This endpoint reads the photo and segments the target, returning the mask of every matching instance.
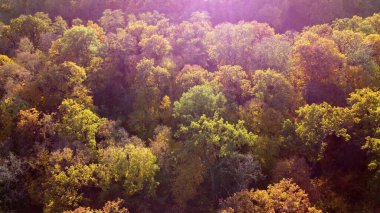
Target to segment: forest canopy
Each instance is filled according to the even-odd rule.
[[[0,0],[0,212],[202,212],[240,213],[247,212],[314,212],[380,212],[380,1],[374,0],[226,0],[70,0]]]

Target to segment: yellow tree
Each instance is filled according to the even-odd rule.
[[[311,32],[305,32],[298,36],[293,47],[292,54],[292,66],[290,75],[291,81],[299,91],[302,91],[305,96],[305,98],[308,103],[319,102],[326,100],[332,101],[343,98],[338,95],[340,94],[335,95],[333,91],[340,91],[335,86],[336,80],[336,76],[339,76],[339,70],[343,65],[345,59],[344,55],[340,53],[338,48],[332,40],[325,38]],[[334,90],[328,87],[335,87]],[[325,91],[329,89],[329,92]]]

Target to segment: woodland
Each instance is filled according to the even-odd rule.
[[[255,213],[380,213],[380,1],[374,0],[98,0],[0,0],[0,212],[130,213],[180,212]]]

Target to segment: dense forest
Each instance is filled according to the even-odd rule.
[[[380,213],[380,0],[100,0],[0,0],[0,212],[62,212],[73,213],[150,212],[295,213],[347,212]]]

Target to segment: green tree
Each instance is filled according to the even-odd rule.
[[[92,58],[98,55],[102,45],[95,29],[81,25],[82,26],[75,26],[65,31],[63,37],[53,42],[52,47],[49,52],[51,57],[57,62],[73,61],[79,65],[84,67],[88,66]]]
[[[11,20],[10,25],[11,33],[15,38],[11,40],[18,41],[22,38],[26,37],[33,43],[34,47],[39,48],[39,46],[41,42],[42,35],[47,32],[51,30],[50,26],[52,21],[51,20],[48,16],[47,14],[41,13],[37,13],[34,15],[22,15],[18,18],[14,19]]]
[[[252,77],[253,81],[251,85],[255,85],[249,91],[251,97],[253,98],[240,108],[240,118],[246,121],[246,125],[251,131],[270,136],[278,135],[282,128],[282,125],[285,120],[291,118],[294,113],[294,111],[298,106],[300,101],[293,87],[283,75],[275,71],[271,70],[262,71],[258,69]]]
[[[302,107],[297,110],[298,118],[297,116],[296,130],[295,130],[297,134],[301,139],[306,149],[304,152],[311,161],[315,161],[323,158],[323,154],[328,144],[328,137],[330,136],[341,137],[347,141],[351,138],[347,130],[351,123],[353,119],[352,114],[349,109],[345,108],[337,107],[333,107],[327,103],[323,103],[319,105],[314,104],[310,105],[306,105]]]
[[[341,31],[347,30],[351,30],[355,32],[363,32],[367,34],[375,33],[376,32],[375,29],[369,20],[363,19],[362,17],[356,16],[351,17],[353,18],[348,18],[338,19],[334,21],[332,25],[334,29]]]
[[[159,114],[161,101],[168,87],[170,74],[165,68],[158,66],[154,66],[154,59],[147,59],[143,58],[137,66],[137,71],[136,78],[132,87],[134,91],[133,95],[134,95],[132,110],[129,116],[129,125],[131,129],[141,137],[145,139],[149,138],[153,133],[154,128],[158,125],[160,118]]]
[[[11,136],[15,126],[16,126],[16,123],[19,110],[25,108],[25,102],[19,99],[9,98],[4,98],[0,100],[0,143],[4,143],[7,138],[8,140]]]
[[[368,88],[365,89],[358,90],[354,93],[352,93],[348,99],[351,108],[351,112],[354,114],[356,123],[359,124],[352,130],[356,133],[354,134],[366,140],[362,144],[362,149],[366,150],[369,160],[368,169],[374,173],[375,181],[380,177],[380,160],[379,135],[380,131],[379,127],[380,121],[380,94],[378,91],[374,91]]]
[[[190,122],[198,120],[202,115],[206,115],[208,117],[212,117],[216,113],[223,113],[225,110],[226,99],[224,95],[211,85],[199,85],[191,88],[188,92],[184,93],[180,99],[174,103],[174,107],[173,111],[174,113],[174,117],[180,121],[185,124],[189,124]]]
[[[176,85],[176,89],[175,90],[177,95],[175,96],[179,97],[185,92],[186,92],[191,88],[195,86],[205,84],[210,82],[213,78],[213,73],[209,72],[203,68],[197,65],[186,65],[177,73],[175,81]]]
[[[95,164],[88,165],[76,164],[62,169],[61,165],[57,165],[51,169],[51,176],[45,184],[44,199],[44,212],[53,212],[66,210],[74,207],[78,207],[80,202],[84,201],[83,193],[79,192],[81,188],[86,186],[95,184],[96,180],[93,175],[97,168]]]
[[[347,57],[347,64],[353,66],[361,66],[366,72],[370,73],[374,76],[380,72],[378,65],[377,66],[375,62],[375,58],[372,57],[373,53],[372,54],[373,49],[366,45],[364,39],[365,41],[365,34],[363,33],[356,32],[345,30],[347,31],[334,31],[333,36],[335,42],[338,46],[340,51]]]
[[[257,136],[247,131],[244,127],[242,121],[235,125],[226,122],[216,114],[213,118],[207,118],[204,114],[200,119],[194,121],[188,126],[183,126],[177,134],[182,141],[184,141],[183,147],[180,151],[179,156],[179,163],[176,170],[176,174],[172,188],[173,195],[178,205],[182,207],[186,206],[186,202],[194,198],[197,193],[197,189],[206,179],[210,187],[210,201],[215,202],[217,198],[218,189],[217,178],[217,172],[220,166],[225,162],[225,158],[234,156],[240,153],[254,152],[257,140]],[[257,180],[261,176],[261,171],[256,167],[251,175]],[[192,175],[188,172],[195,173]]]
[[[291,43],[285,36],[280,35],[276,35],[271,37],[265,38],[259,43],[257,45],[255,49],[254,56],[254,67],[257,69],[271,69],[276,70],[280,72],[285,75],[287,75],[290,68],[290,56],[292,48]]]
[[[154,192],[159,183],[155,179],[156,173],[158,172],[159,168],[157,164],[157,158],[154,156],[149,148],[139,147],[132,145],[127,145],[123,147],[109,147],[100,151],[100,165],[97,171],[99,178],[99,184],[104,191],[107,191],[113,183],[120,183],[127,197],[131,196],[138,193],[142,193],[150,197]]]
[[[62,101],[62,104],[58,107],[59,113],[59,123],[57,123],[57,127],[61,135],[69,140],[76,140],[80,141],[84,143],[94,150],[96,149],[96,140],[95,136],[97,132],[99,127],[105,122],[105,119],[99,117],[85,106],[79,103],[72,99],[66,99]]]

